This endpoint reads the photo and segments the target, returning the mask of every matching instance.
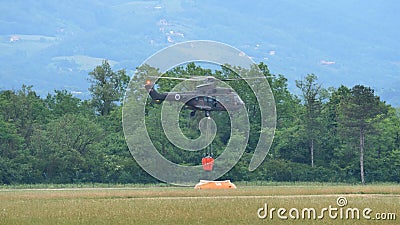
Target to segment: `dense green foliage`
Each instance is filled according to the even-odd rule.
[[[286,78],[282,75],[272,75],[264,63],[258,65],[269,81],[274,94],[277,110],[277,127],[274,141],[267,158],[256,171],[248,172],[248,166],[258,139],[260,113],[256,99],[245,82],[238,80],[229,82],[246,104],[251,120],[250,139],[243,157],[235,167],[223,177],[236,181],[241,180],[348,182],[400,182],[400,111],[381,101],[371,88],[360,85],[350,88],[343,86],[336,88],[322,88],[315,75],[309,75],[303,80],[296,82],[302,95],[298,97],[289,91]],[[4,90],[0,92],[0,184],[39,183],[105,182],[122,183],[143,183],[156,181],[138,166],[130,154],[126,144],[121,125],[122,115],[121,96],[128,82],[124,71],[113,72],[105,60],[102,65],[95,68],[90,74],[92,99],[86,100],[78,99],[65,90],[58,90],[44,98],[39,97],[30,86],[24,86],[19,90]],[[172,161],[188,165],[199,165],[203,152],[182,152],[170,143],[163,133],[160,118],[160,105],[154,105],[149,101],[146,111],[146,119],[149,135],[160,153]],[[225,67],[215,71],[197,66],[192,63],[167,72],[167,76],[212,75],[218,78],[232,78],[237,76]],[[229,139],[230,122],[226,112],[212,112],[212,116],[217,123],[218,133],[212,145],[213,152],[218,155],[223,151]],[[181,114],[180,125],[184,134],[191,138],[195,138],[199,135],[198,122],[205,115],[198,112],[194,118],[189,118],[189,111],[184,110]],[[179,81],[173,80],[160,80],[159,91],[168,91]]]

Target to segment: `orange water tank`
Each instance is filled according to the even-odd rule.
[[[236,189],[236,186],[228,180],[222,181],[216,181],[200,180],[200,182],[193,188],[198,189]]]

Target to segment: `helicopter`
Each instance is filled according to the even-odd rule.
[[[155,90],[154,83],[150,80],[146,80],[145,88],[152,99],[152,103],[160,104],[164,101],[177,102],[181,102],[185,104],[185,109],[192,110],[189,116],[194,117],[197,111],[205,111],[205,117],[210,117],[210,111],[222,111],[233,110],[237,110],[244,106],[244,103],[238,94],[231,88],[221,87],[217,87],[216,83],[217,79],[212,76],[202,76],[200,77],[187,78],[167,77],[159,77],[166,79],[201,81],[207,81],[204,83],[196,86],[194,91],[180,92],[170,92],[160,93]],[[224,79],[227,80],[234,80],[232,79]]]

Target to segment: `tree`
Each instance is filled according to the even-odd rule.
[[[275,132],[274,141],[271,148],[270,153],[275,159],[282,159],[300,162],[304,162],[303,145],[303,129],[301,125],[301,122],[298,117],[301,111],[300,99],[296,96],[290,93],[287,82],[288,80],[282,75],[274,76],[273,74],[269,79],[276,104],[277,116],[277,124]]]
[[[36,92],[32,90],[32,86],[23,85],[21,89],[16,92],[14,91],[4,91],[0,93],[0,114],[2,114],[5,121],[9,121],[13,123],[17,129],[18,133],[22,136],[27,144],[29,144],[31,135],[32,135],[34,129],[35,123],[43,124],[47,122],[49,113],[49,110],[47,110],[43,101],[36,93]]]
[[[67,91],[65,90],[56,90],[54,95],[48,94],[45,100],[46,105],[51,111],[54,116],[55,117],[59,117],[65,114],[69,113],[73,114],[79,112],[79,108],[81,101],[79,98],[73,97],[73,95]]]
[[[304,120],[306,128],[306,132],[307,138],[309,142],[311,162],[311,167],[314,167],[314,149],[315,141],[317,137],[318,133],[319,125],[320,124],[319,119],[321,115],[322,102],[325,96],[326,91],[320,86],[322,85],[317,83],[317,76],[313,74],[308,74],[305,79],[300,81],[296,80],[296,85],[302,92],[302,96],[304,103],[305,107]]]
[[[390,181],[400,181],[399,173],[400,171],[400,159],[399,155],[400,145],[400,118],[395,108],[389,107],[389,112],[385,115],[378,115],[375,123],[374,124],[374,131],[373,135],[370,135],[366,146],[371,150],[365,153],[365,170],[371,180],[383,182]]]
[[[2,116],[0,116],[0,184],[9,184],[13,182],[19,182],[14,178],[19,175],[20,170],[16,169],[15,162],[16,158],[20,157],[22,152],[24,140],[17,132],[17,130],[14,124],[4,121]]]
[[[341,101],[339,107],[340,114],[339,118],[340,122],[344,128],[347,128],[350,133],[358,133],[359,141],[359,155],[361,184],[365,184],[364,162],[365,146],[365,141],[366,133],[372,129],[372,124],[376,121],[374,120],[378,115],[387,113],[387,107],[381,102],[379,97],[374,95],[374,90],[368,87],[360,85],[355,85],[350,91],[350,95]]]
[[[43,129],[37,129],[32,138],[33,142],[32,147],[34,151],[34,156],[39,159],[37,167],[46,174],[46,177],[57,182],[71,182],[80,172],[92,170],[96,168],[88,168],[87,164],[95,158],[93,152],[98,150],[94,147],[102,140],[103,134],[103,130],[95,123],[82,115],[76,114],[66,114],[48,123]]]
[[[106,59],[104,60],[101,66],[97,66],[93,71],[89,73],[90,78],[88,79],[91,84],[89,90],[92,96],[92,102],[94,106],[102,116],[110,115],[109,114],[111,110],[115,105],[115,102],[120,102],[122,99],[126,88],[129,82],[130,78],[126,74],[125,70],[120,70],[116,72],[112,71],[111,67]]]

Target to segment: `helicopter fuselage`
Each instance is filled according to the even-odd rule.
[[[154,85],[151,83],[145,85],[145,87],[148,92],[154,103],[160,104],[164,101],[177,102],[181,102],[185,104],[185,108],[193,110],[193,115],[196,110],[202,111],[206,111],[206,116],[209,116],[209,111],[219,111],[236,110],[243,107],[244,103],[238,95],[232,89],[228,88],[214,87],[210,87],[210,85],[198,85],[195,91],[181,92],[171,92],[159,93],[154,89]]]

